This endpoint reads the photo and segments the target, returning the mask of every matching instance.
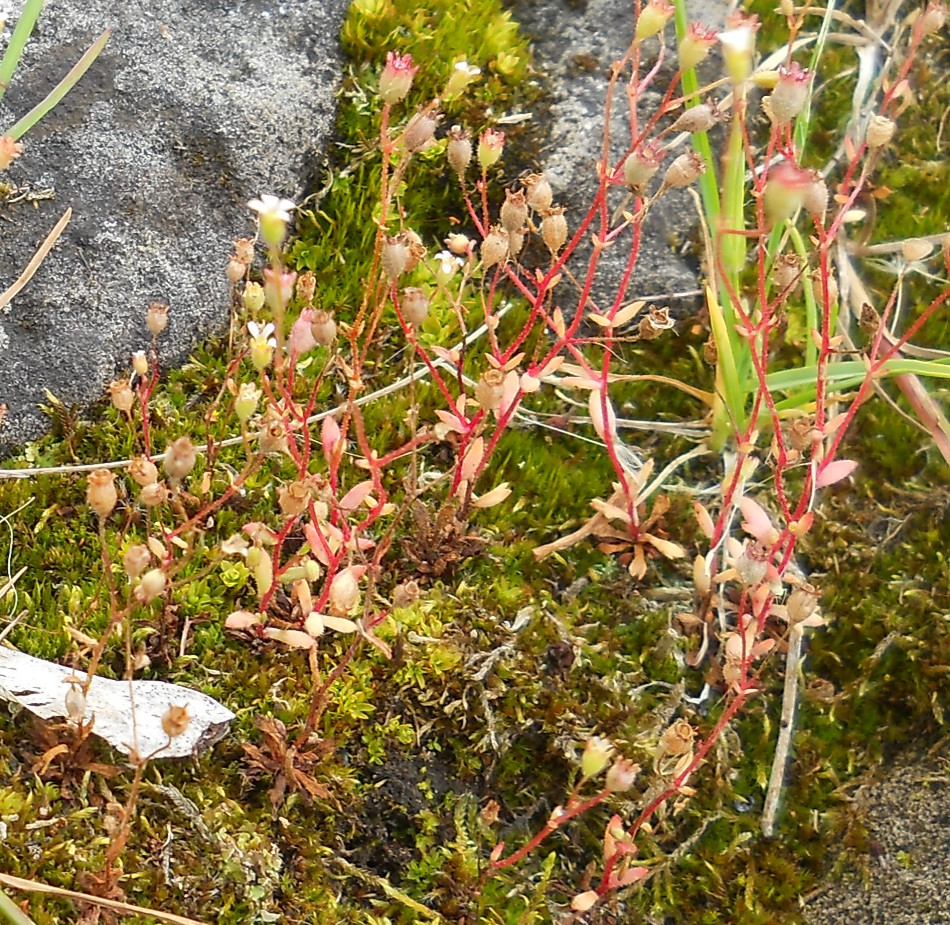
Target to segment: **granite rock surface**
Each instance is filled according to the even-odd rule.
[[[181,363],[203,338],[226,327],[231,305],[223,271],[234,238],[254,231],[245,201],[262,193],[299,197],[330,136],[341,69],[338,37],[348,0],[314,0],[280,3],[267,0],[64,0],[47,4],[6,95],[0,101],[0,133],[42,98],[107,26],[114,31],[104,51],[67,98],[23,139],[26,152],[2,177],[17,189],[0,207],[0,291],[13,282],[68,206],[73,216],[60,241],[31,282],[0,315],[0,401],[8,407],[0,435],[0,451],[7,451],[42,433],[50,424],[38,407],[47,389],[68,405],[99,398],[109,380],[128,369],[130,353],[148,345],[144,310],[153,299],[170,303],[170,324],[160,344],[164,364]],[[0,42],[2,52],[22,7],[22,0],[13,0]]]

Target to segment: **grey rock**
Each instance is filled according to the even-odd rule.
[[[56,0],[47,4],[8,92],[0,102],[0,133],[46,94],[107,25],[115,31],[101,56],[66,99],[23,139],[26,153],[1,177],[21,190],[20,202],[0,202],[0,291],[15,279],[68,205],[74,210],[68,228],[33,280],[0,317],[0,401],[9,407],[0,435],[0,450],[6,451],[44,432],[49,422],[37,407],[47,389],[68,404],[96,399],[118,371],[127,369],[131,352],[149,346],[144,313],[150,300],[170,302],[170,328],[159,343],[164,364],[180,363],[201,339],[226,327],[231,303],[223,271],[234,238],[254,232],[246,200],[262,193],[298,198],[332,130],[341,66],[338,34],[349,0],[123,0]],[[22,0],[13,0],[2,49],[22,8]]]
[[[590,206],[597,188],[596,161],[601,158],[606,94],[611,64],[623,57],[633,37],[634,25],[631,4],[625,0],[523,0],[515,4],[515,16],[532,39],[538,66],[549,80],[550,110],[542,115],[545,140],[539,161],[555,192],[555,202],[566,206],[571,233]],[[635,274],[626,299],[695,291],[699,284],[696,258],[683,256],[681,244],[688,242],[698,226],[696,212],[687,193],[680,191],[663,196],[649,212]],[[610,306],[630,254],[630,232],[602,254],[592,295],[600,306]],[[630,120],[623,86],[615,96],[611,129],[611,161],[616,164],[630,145]],[[690,5],[692,17],[711,27],[722,26],[728,6],[718,0],[695,0]],[[642,98],[639,106],[640,122],[651,115],[667,87],[674,68],[665,66],[649,93]],[[611,212],[624,201],[625,191],[619,187],[611,191],[609,201]],[[589,247],[582,248],[574,265],[575,275],[586,266]],[[692,299],[669,301],[674,312],[681,312],[696,302]],[[646,55],[655,54],[656,42],[645,44]],[[663,168],[672,161],[668,155]]]

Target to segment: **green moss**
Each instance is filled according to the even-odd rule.
[[[556,416],[557,431],[519,425],[504,435],[489,479],[516,489],[506,504],[475,514],[478,552],[449,562],[441,575],[426,574],[410,554],[419,537],[396,543],[377,590],[416,577],[426,593],[379,628],[394,660],[367,646],[333,685],[318,731],[313,776],[331,795],[310,804],[298,793],[272,806],[273,775],[254,776],[241,744],[264,745],[256,718],[269,715],[298,730],[310,706],[311,682],[306,655],[242,641],[223,632],[223,616],[255,597],[246,565],[212,560],[215,543],[252,520],[272,517],[279,466],[251,476],[243,496],[219,511],[179,582],[174,607],[138,613],[131,635],[153,658],[146,675],[198,687],[226,702],[238,714],[229,736],[199,763],[154,762],[148,769],[123,863],[129,900],[204,919],[214,909],[223,923],[258,921],[397,923],[429,920],[546,923],[599,868],[604,823],[613,811],[631,820],[643,806],[645,782],[557,832],[532,856],[482,884],[481,871],[498,839],[513,851],[539,830],[578,780],[578,754],[591,734],[608,736],[651,777],[656,741],[673,716],[686,716],[702,734],[713,727],[722,703],[691,704],[706,678],[683,664],[693,642],[669,631],[671,620],[692,601],[675,597],[689,582],[689,565],[655,562],[647,583],[635,584],[619,563],[586,543],[536,562],[533,549],[580,526],[615,478],[602,452],[572,435],[576,428],[560,399],[540,397],[536,409]],[[622,922],[650,916],[694,923],[796,921],[798,906],[841,842],[859,850],[867,836],[841,809],[841,789],[902,745],[942,730],[948,690],[950,580],[944,550],[950,548],[945,471],[901,419],[879,402],[864,408],[846,453],[862,461],[855,489],[830,494],[802,555],[822,583],[828,627],[810,636],[804,694],[780,837],[766,844],[758,836],[759,813],[777,728],[782,668],[779,654],[762,664],[762,691],[690,781],[696,796],[658,815],[638,839],[639,860],[658,870],[644,890],[621,893],[612,912]],[[343,35],[351,62],[339,109],[340,146],[332,156],[324,194],[305,217],[293,253],[298,266],[317,270],[322,304],[345,311],[359,303],[372,249],[379,178],[375,86],[385,50],[409,51],[422,67],[405,113],[438,91],[458,56],[483,69],[476,93],[447,108],[446,119],[479,128],[515,102],[530,61],[526,44],[497,4],[443,1],[420,8],[378,0],[356,0]],[[12,516],[14,559],[28,570],[17,588],[27,616],[10,639],[33,654],[60,660],[75,652],[69,629],[96,637],[109,619],[99,540],[79,479],[46,477],[0,483],[0,503]],[[21,713],[0,729],[0,869],[73,888],[79,874],[100,871],[110,839],[100,819],[106,806],[127,800],[132,776],[124,767],[112,778],[78,768],[40,783],[29,768],[50,744]],[[226,345],[210,342],[181,370],[171,371],[155,403],[153,444],[160,448],[184,432],[200,439],[230,436],[226,419],[207,413],[227,374]],[[887,158],[878,181],[896,191],[881,202],[881,239],[945,228],[946,200],[923,193],[945,170],[926,138],[908,134],[915,154]],[[124,457],[142,449],[123,417],[100,407],[93,422],[57,411],[59,435],[28,448],[25,460],[43,465]],[[463,212],[436,148],[398,199],[404,214],[431,246]],[[710,389],[711,373],[698,361],[701,331],[618,349],[617,368],[672,375]],[[654,422],[695,418],[698,406],[679,392],[641,383],[616,394],[621,412]],[[406,394],[367,408],[366,422],[374,447],[385,451],[405,438]],[[114,558],[145,530],[140,510],[122,504],[108,524]],[[816,121],[817,145],[830,139],[848,90],[829,81]],[[647,454],[669,459],[686,445],[633,431],[624,436]],[[64,901],[37,896],[29,908],[38,925],[76,915]],[[350,640],[328,634],[315,659],[323,679],[338,664]],[[688,498],[676,501],[664,524],[676,540],[692,540]],[[437,305],[423,336],[445,344],[456,336],[452,313]],[[379,376],[399,366],[395,336],[372,361]],[[225,465],[240,468],[242,452],[222,449],[212,492],[226,487]],[[703,485],[718,478],[702,459],[681,473],[687,485]],[[118,638],[107,651],[103,673],[121,676],[125,658]],[[946,316],[927,327],[930,343],[946,343]],[[436,446],[421,454],[432,471],[447,466]],[[97,745],[88,760],[109,763],[116,755]],[[418,386],[423,409],[435,406],[430,386]],[[919,125],[935,113],[922,97]]]

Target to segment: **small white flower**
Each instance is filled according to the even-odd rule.
[[[462,258],[453,254],[448,250],[443,250],[435,255],[436,267],[436,273],[441,282],[446,282],[465,264]]]
[[[252,320],[246,325],[253,341],[257,344],[276,347],[276,339],[270,335],[274,334],[275,328],[273,324],[269,322],[262,327]]]
[[[294,201],[263,193],[260,198],[250,200],[247,204],[249,208],[259,213],[262,218],[274,219],[286,223],[290,221],[290,212],[296,207]]]

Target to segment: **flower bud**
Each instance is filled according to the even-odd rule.
[[[264,291],[267,302],[276,314],[284,311],[293,296],[296,277],[296,272],[279,270],[269,266],[264,268],[263,272],[264,282]]]
[[[706,164],[700,155],[691,150],[677,157],[666,171],[663,181],[663,188],[682,189],[692,184],[706,169]]]
[[[330,346],[334,341],[336,337],[337,329],[332,313],[322,310],[316,310],[313,314],[311,325],[311,333],[316,343],[321,346]]]
[[[640,196],[644,193],[649,182],[657,172],[663,157],[664,153],[657,145],[648,142],[631,153],[624,162],[624,179],[626,186],[634,193]]]
[[[187,436],[183,436],[174,441],[167,449],[163,464],[166,473],[172,481],[180,481],[188,475],[194,467],[197,459],[197,455],[195,447]]]
[[[541,233],[542,238],[552,255],[556,255],[564,245],[567,239],[568,229],[563,207],[553,207],[542,212]]]
[[[648,4],[642,8],[640,15],[636,22],[635,39],[641,42],[646,39],[661,32],[674,13],[674,7],[666,0],[651,0]]]
[[[252,314],[256,314],[263,306],[265,302],[265,294],[263,286],[256,282],[251,281],[246,283],[242,295],[242,301],[245,308]]]
[[[763,193],[763,205],[766,218],[771,225],[792,217],[803,204],[806,193],[813,180],[811,173],[789,162],[782,162],[770,169]]]
[[[285,347],[288,353],[293,357],[303,356],[317,345],[312,333],[312,322],[314,313],[314,309],[304,309],[292,325]]]
[[[685,70],[694,67],[703,61],[708,55],[717,38],[716,30],[706,28],[703,24],[694,22],[689,24],[686,34],[679,45],[678,54],[680,67]]]
[[[167,328],[169,307],[166,303],[156,301],[149,304],[146,316],[146,323],[149,330],[153,337],[158,336]]]
[[[553,194],[551,186],[544,174],[532,174],[524,179],[523,183],[526,193],[526,200],[529,207],[534,211],[540,213],[551,207],[553,199]]]
[[[159,568],[154,568],[144,574],[141,578],[133,593],[134,598],[141,603],[147,604],[153,601],[164,592],[166,585],[166,577],[164,571]]]
[[[114,475],[109,469],[97,469],[90,473],[87,479],[87,501],[90,507],[100,519],[104,519],[110,515],[115,508],[118,498],[117,492],[114,482]]]
[[[135,351],[132,355],[131,359],[133,370],[139,377],[143,379],[147,377],[149,370],[149,364],[148,359],[144,351]]]
[[[472,242],[465,234],[458,233],[454,233],[447,236],[444,240],[444,244],[453,255],[464,257],[468,255]]]
[[[934,249],[934,245],[932,242],[918,238],[908,238],[901,243],[901,254],[904,260],[908,263],[914,263],[923,260],[931,254]]]
[[[769,116],[775,125],[786,125],[801,112],[807,102],[810,84],[813,76],[811,72],[802,68],[797,61],[793,61],[788,67],[780,66],[778,70],[778,80],[774,89],[769,96]]]
[[[380,76],[379,87],[379,95],[385,104],[392,105],[404,99],[411,87],[414,76],[418,70],[418,66],[413,66],[411,55],[402,55],[389,51],[386,56],[386,62]]]
[[[871,118],[868,124],[866,132],[866,141],[869,148],[873,150],[880,148],[888,144],[892,139],[896,130],[896,126],[892,119],[880,115],[876,115]]]
[[[505,133],[488,128],[479,138],[477,154],[478,163],[484,172],[498,162],[503,151],[505,139]]]
[[[152,484],[156,482],[158,477],[158,471],[156,465],[145,455],[134,457],[131,461],[129,467],[129,472],[134,481],[140,486],[144,486]]]
[[[485,270],[497,264],[506,262],[509,254],[509,233],[499,226],[494,226],[481,244],[482,263]]]
[[[506,192],[506,199],[500,210],[500,222],[503,228],[511,234],[525,226],[528,214],[528,208],[524,190],[513,191],[509,189]]]
[[[359,603],[360,593],[358,580],[352,568],[346,568],[339,572],[331,582],[328,601],[331,614],[338,616],[345,616],[352,612]]]
[[[428,318],[430,300],[422,289],[415,287],[405,287],[402,292],[401,308],[406,321],[416,329]]]
[[[138,578],[146,569],[151,559],[151,553],[148,547],[143,544],[134,544],[128,549],[123,558],[123,567],[127,575],[132,579]]]
[[[113,380],[108,387],[109,396],[114,407],[121,412],[125,414],[129,414],[134,404],[135,395],[127,379]]]
[[[461,181],[471,161],[472,155],[472,146],[470,134],[459,126],[455,124],[449,131],[446,151],[449,164]]]
[[[403,233],[395,236],[386,235],[383,240],[380,259],[383,270],[391,280],[395,280],[405,272],[410,257],[407,237]]]

